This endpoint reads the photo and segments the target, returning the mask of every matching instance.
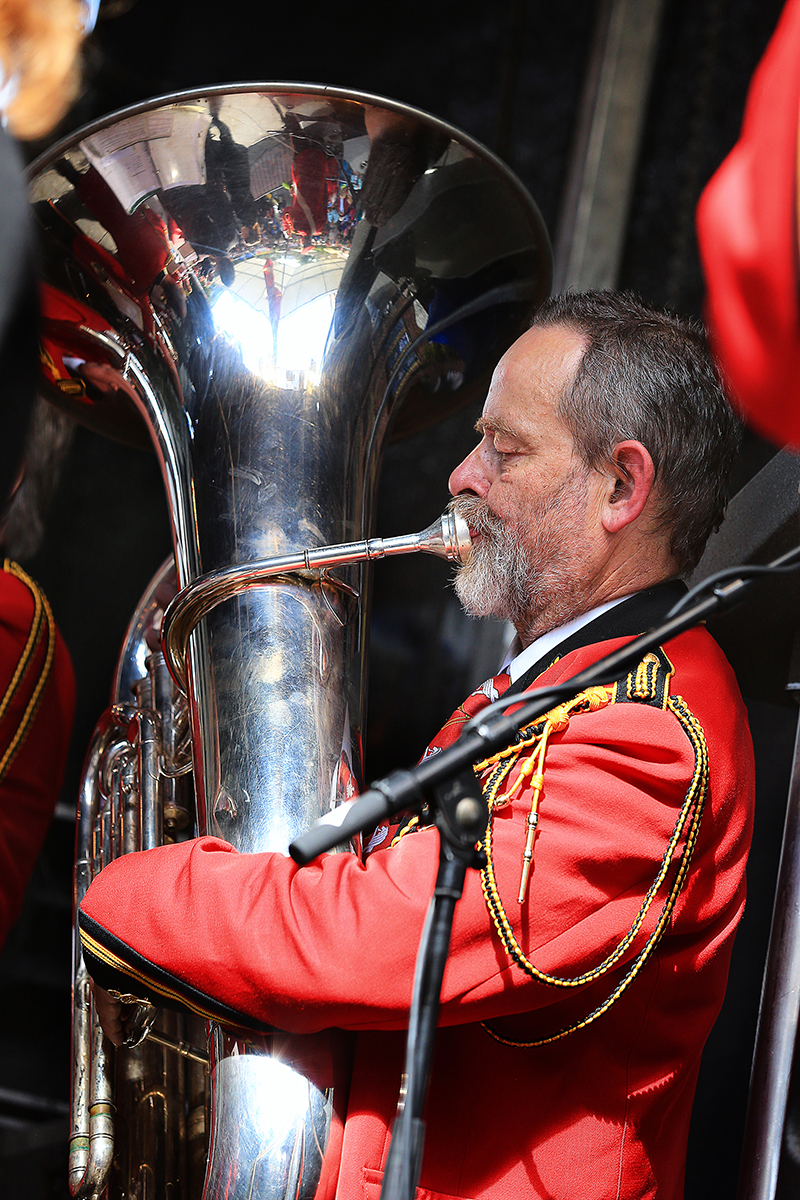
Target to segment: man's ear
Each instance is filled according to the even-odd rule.
[[[618,532],[639,517],[647,502],[655,483],[655,469],[650,453],[639,441],[622,441],[615,447],[607,469],[609,481],[601,518],[604,528],[610,533]]]

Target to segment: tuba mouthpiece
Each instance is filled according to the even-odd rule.
[[[417,535],[418,547],[420,551],[437,555],[464,565],[471,554],[471,538],[468,525],[462,516],[449,507],[436,522]]]

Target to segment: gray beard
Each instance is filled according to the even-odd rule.
[[[483,537],[473,546],[468,562],[457,571],[453,585],[457,596],[467,614],[472,617],[494,617],[517,623],[529,609],[531,592],[535,586],[530,563],[521,551],[514,535],[488,508],[485,502],[476,497],[460,496],[454,499],[451,506]]]
[[[489,509],[487,503],[476,496],[462,495],[454,498],[451,505],[482,537],[473,548],[467,563],[459,569],[454,580],[454,589],[467,615],[474,617],[491,617],[510,621],[523,639],[523,643],[571,618],[583,605],[585,586],[570,530],[573,516],[581,506],[583,495],[578,472],[573,472],[552,495],[539,502],[529,513],[525,550],[516,530],[508,526]]]

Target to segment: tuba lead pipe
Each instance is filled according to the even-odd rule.
[[[449,508],[439,519],[420,533],[303,550],[298,552],[233,566],[196,579],[174,598],[165,611],[161,634],[162,650],[171,674],[182,691],[186,691],[186,653],[189,639],[198,622],[223,601],[265,584],[276,576],[289,573],[333,568],[397,555],[424,552],[464,564],[468,560],[471,549],[471,538],[466,520]]]

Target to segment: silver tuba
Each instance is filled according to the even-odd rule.
[[[386,544],[369,538],[384,443],[446,416],[485,391],[493,366],[550,290],[549,242],[536,206],[513,175],[484,148],[440,121],[390,101],[334,89],[265,83],[179,94],[132,108],[88,127],[50,149],[30,169],[30,193],[43,247],[41,358],[46,391],[53,401],[99,432],[155,448],[168,500],[175,554],[150,585],[125,639],[112,699],[89,748],[77,821],[76,903],[97,871],[118,854],[199,833],[220,835],[242,852],[276,851],[363,784],[362,719],[368,625],[366,560],[383,554],[426,550],[456,558],[465,552],[463,533],[447,517],[420,535]],[[332,1196],[347,1093],[347,1040],[333,1031],[310,1039],[207,1022],[201,1016],[137,1009],[147,1040],[112,1055],[94,1020],[89,986],[76,943],[74,969],[73,1123],[69,1182],[74,1197],[298,1198]]]

